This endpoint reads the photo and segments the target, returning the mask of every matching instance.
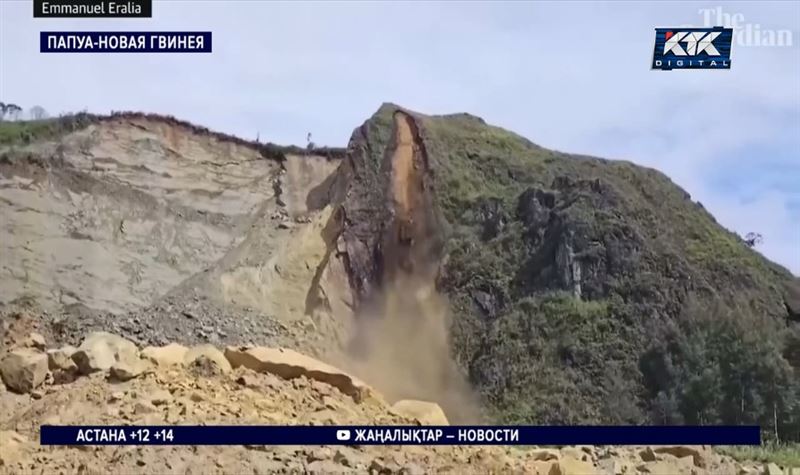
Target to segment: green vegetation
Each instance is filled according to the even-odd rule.
[[[5,145],[23,145],[28,144],[35,140],[50,139],[56,139],[67,133],[84,128],[97,119],[96,117],[85,113],[80,113],[56,118],[25,121],[0,121],[0,146]]]
[[[83,129],[92,124],[103,121],[116,119],[127,120],[147,120],[160,122],[188,129],[197,134],[213,137],[221,141],[230,142],[257,149],[264,158],[274,160],[284,160],[287,154],[295,154],[302,155],[308,153],[306,149],[293,146],[283,146],[271,143],[263,143],[247,140],[227,134],[212,131],[207,128],[168,116],[135,112],[114,112],[109,115],[99,115],[82,112],[80,113],[63,115],[59,117],[25,121],[0,121],[0,146],[26,145],[36,140],[46,140],[57,139],[66,134]],[[313,153],[331,158],[342,158],[346,152],[343,148],[319,147],[314,149]]]
[[[800,445],[795,443],[789,444],[768,443],[764,445],[755,447],[751,446],[728,446],[716,447],[717,451],[741,461],[750,461],[754,460],[766,463],[774,463],[784,467],[800,468]]]
[[[661,173],[625,162],[570,155],[548,150],[467,114],[434,117],[415,115],[432,171],[433,193],[446,222],[448,259],[439,282],[453,304],[452,346],[455,357],[499,419],[507,422],[548,423],[757,424],[781,440],[800,440],[800,367],[800,334],[800,324],[790,321],[784,301],[785,284],[793,278],[788,271],[762,257],[737,236],[721,227],[703,207]],[[379,164],[391,133],[391,115],[396,107],[386,104],[367,125],[372,160]]]
[[[10,121],[0,122],[0,145],[25,144],[29,143],[34,139],[43,136],[48,132],[54,121],[53,119],[48,119],[39,121]]]

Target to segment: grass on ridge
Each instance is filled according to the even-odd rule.
[[[783,467],[800,468],[800,444],[796,443],[788,443],[784,444],[772,443],[766,443],[759,446],[721,446],[715,448],[719,453],[730,456],[737,460],[742,461],[754,460],[766,463],[772,462]]]

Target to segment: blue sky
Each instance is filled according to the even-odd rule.
[[[165,113],[237,135],[283,143],[303,143],[309,130],[318,144],[345,145],[352,130],[387,100],[424,113],[469,112],[519,133],[544,146],[564,151],[629,160],[662,170],[713,213],[721,224],[741,234],[756,230],[765,236],[760,251],[800,275],[800,2],[616,2],[600,4],[587,2],[364,2],[155,1],[153,19],[33,19],[30,1],[0,1],[0,99],[28,106],[39,103],[52,113],[87,109],[91,111],[136,110]],[[734,43],[731,71],[650,71],[655,27],[704,26],[700,10],[720,7],[723,13],[740,14],[753,29],[792,31],[792,46],[768,47]],[[215,52],[209,55],[39,55],[38,32],[43,30],[212,30]]]

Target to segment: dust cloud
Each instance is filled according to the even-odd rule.
[[[442,407],[451,423],[466,424],[478,424],[481,419],[478,401],[466,379],[452,359],[448,340],[449,308],[447,300],[435,290],[433,283],[415,275],[402,275],[386,285],[380,293],[358,316],[358,325],[349,356],[351,370],[385,395],[391,402],[402,399],[416,399],[437,402]]]

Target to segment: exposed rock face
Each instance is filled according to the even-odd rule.
[[[79,302],[95,309],[117,311],[130,310],[147,304],[183,280],[213,264],[243,239],[244,233],[261,206],[275,195],[269,177],[278,171],[279,164],[263,159],[256,150],[183,131],[170,125],[151,121],[118,119],[97,124],[69,135],[57,144],[36,144],[28,147],[32,154],[53,155],[58,159],[41,163],[18,156],[0,164],[0,198],[7,219],[0,234],[0,253],[9,258],[0,273],[2,299],[7,301],[26,295],[49,307]]]
[[[53,142],[41,141],[11,149],[0,147],[0,209],[7,218],[0,233],[0,254],[8,257],[0,274],[0,304],[25,297],[48,309],[79,305],[98,312],[130,313],[155,304],[161,297],[200,292],[221,306],[249,307],[279,320],[298,320],[312,312],[321,292],[333,307],[346,307],[348,287],[342,266],[330,250],[335,244],[321,235],[332,210],[328,206],[333,173],[340,163],[341,152],[323,155],[294,150],[283,152],[274,147],[265,153],[264,146],[228,138],[164,118],[127,115],[94,122]],[[310,291],[307,283],[317,281]]]
[[[338,183],[342,190],[338,196],[346,196],[343,201],[345,224],[342,234],[351,284],[359,302],[372,295],[372,291],[386,281],[391,281],[398,272],[436,272],[442,248],[440,215],[433,199],[432,179],[426,151],[414,115],[398,109],[391,111],[387,110],[355,131],[351,140],[347,167],[340,170],[342,178]]]
[[[580,299],[581,295],[581,269],[580,264],[576,259],[574,249],[572,243],[573,236],[570,232],[565,240],[560,243],[556,251],[555,260],[558,271],[557,271],[561,278],[561,282],[564,287],[570,290],[573,295],[576,299]]]
[[[342,216],[331,203],[344,150],[324,149],[306,150],[253,143],[219,134],[165,117],[124,114],[112,118],[88,120],[86,127],[45,140],[10,146],[0,145],[0,214],[9,217],[0,231],[0,254],[8,256],[0,273],[0,304],[32,305],[50,312],[46,323],[63,342],[78,345],[87,331],[115,331],[140,344],[156,346],[178,339],[185,344],[243,342],[298,347],[316,353],[329,353],[348,341],[354,304],[339,238]]]

